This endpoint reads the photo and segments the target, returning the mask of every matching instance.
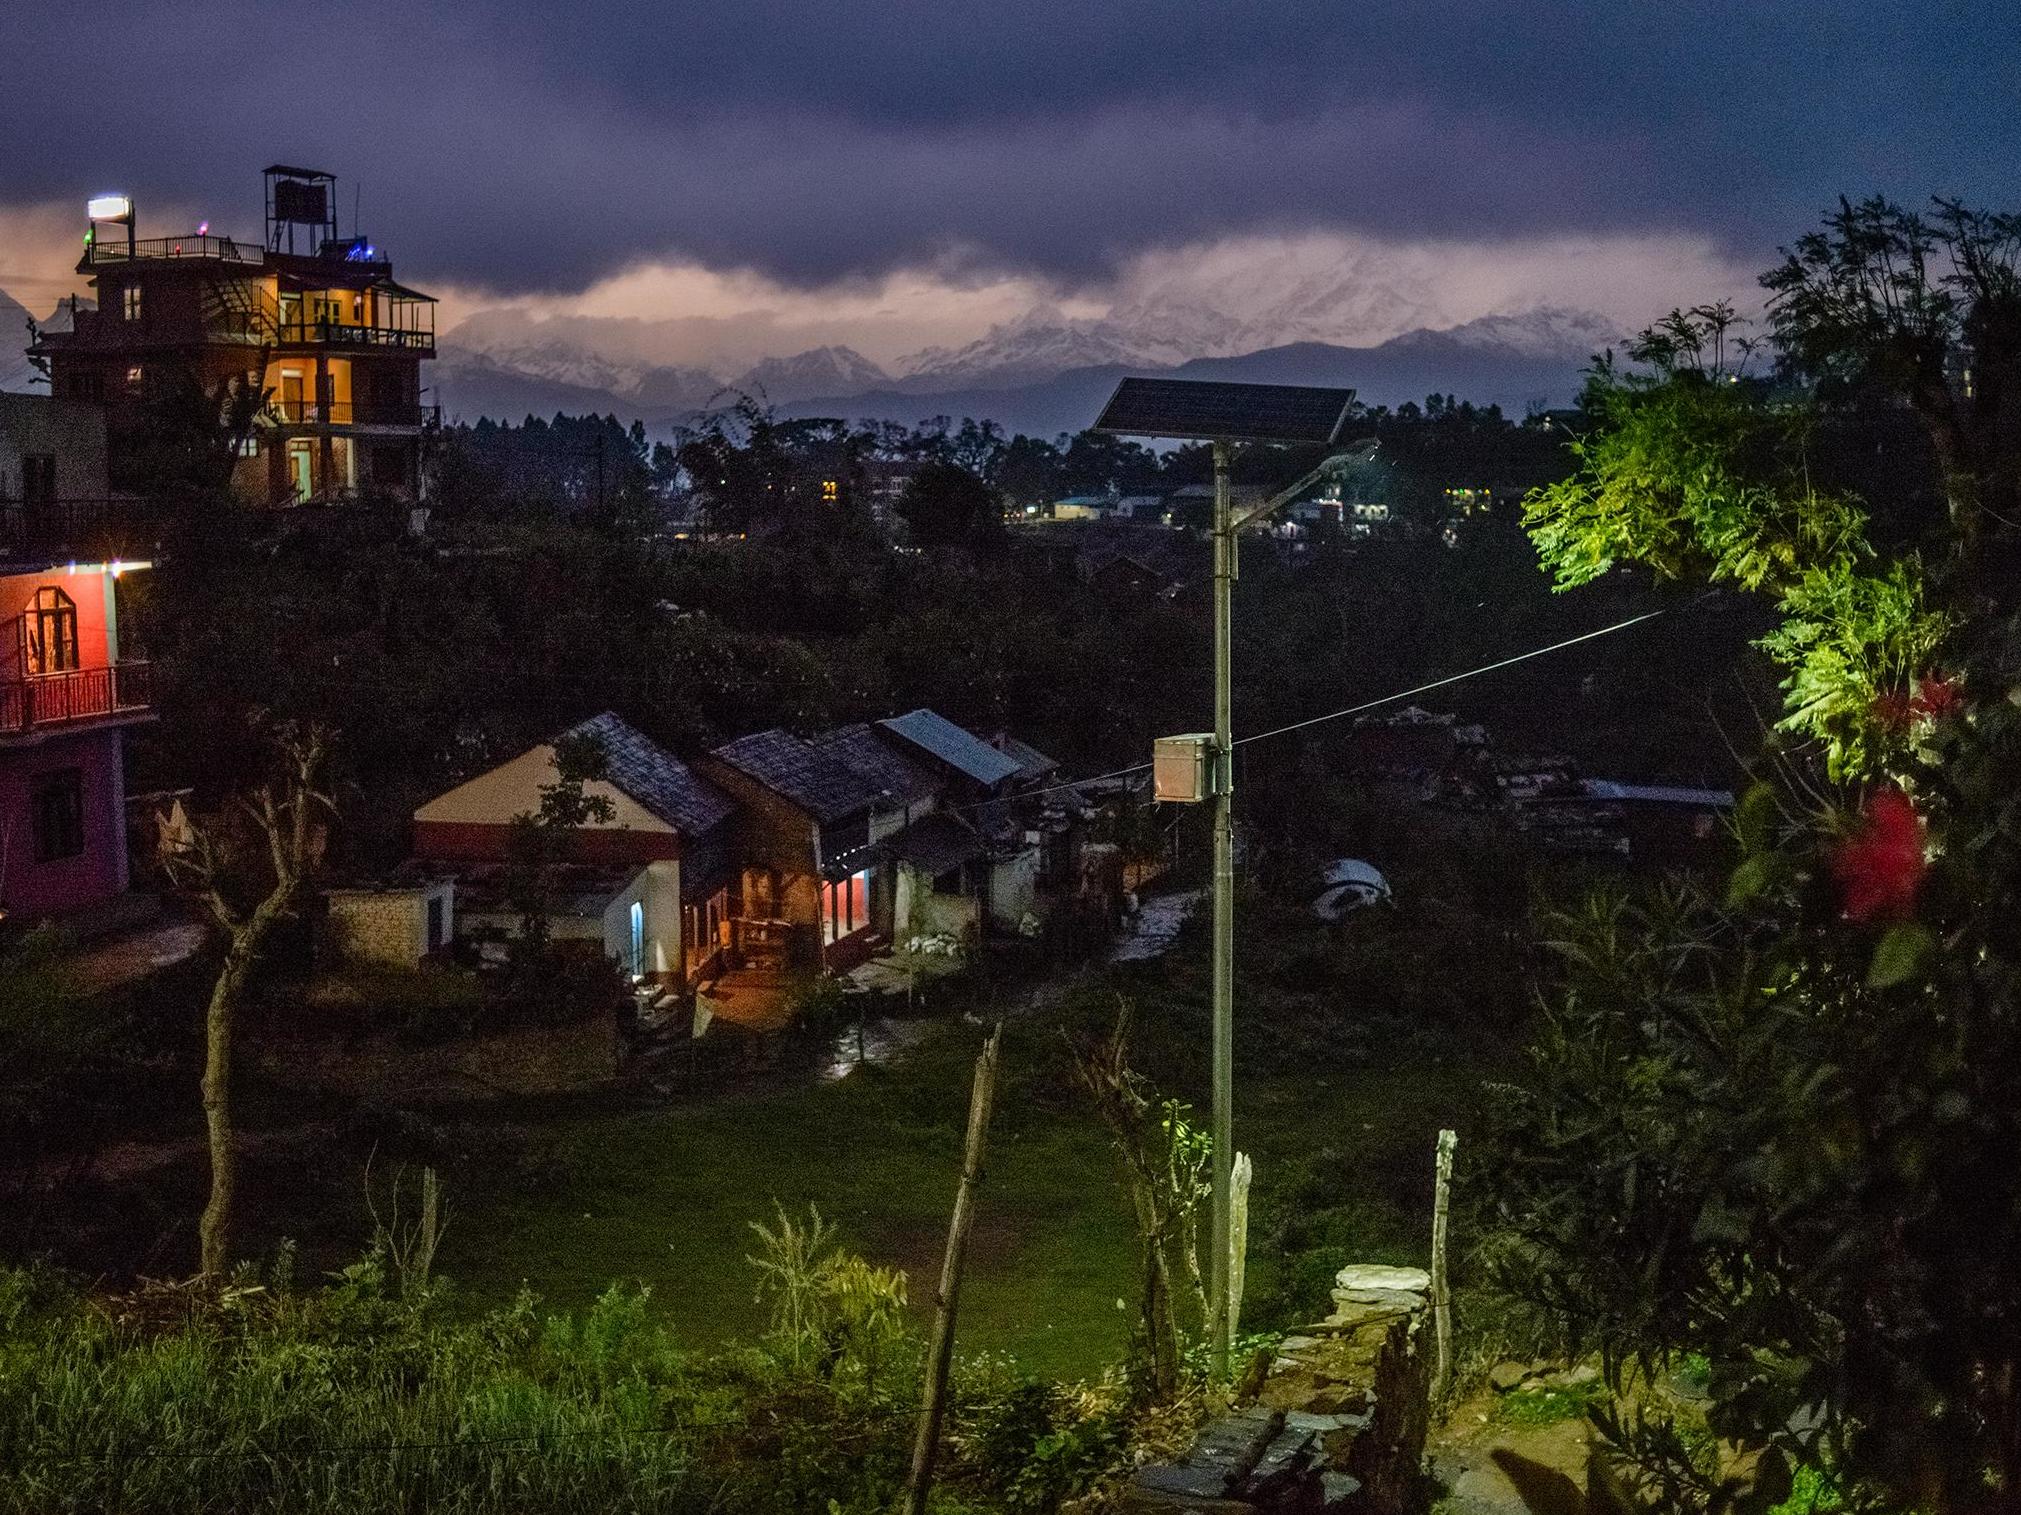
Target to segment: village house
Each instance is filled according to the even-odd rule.
[[[790,972],[847,971],[890,940],[893,882],[874,844],[904,828],[915,799],[906,783],[894,791],[887,776],[850,759],[851,742],[813,742],[776,728],[725,743],[697,761],[700,770],[742,809],[737,938],[746,963]]]
[[[942,774],[950,804],[981,834],[987,865],[982,888],[984,923],[1001,930],[1020,931],[1033,915],[1041,887],[1064,873],[1070,862],[1063,854],[1064,844],[1049,849],[1048,834],[1039,827],[1040,813],[1018,798],[1049,770],[1050,759],[1021,743],[1019,756],[991,744],[931,710],[922,708],[877,722],[878,731]]]
[[[100,914],[125,896],[129,880],[123,745],[126,727],[152,719],[149,665],[123,653],[117,587],[124,576],[149,567],[146,560],[90,553],[87,547],[119,545],[99,532],[110,525],[93,511],[107,496],[104,420],[95,409],[36,396],[0,394],[0,678],[0,915],[22,920],[64,916],[76,923]]]
[[[607,802],[609,818],[592,819],[568,836],[565,858],[545,869],[547,912],[557,938],[595,941],[637,979],[683,989],[719,969],[730,940],[735,812],[729,796],[611,712],[574,726],[564,737],[593,740],[604,752],[606,777],[584,783],[584,794]],[[512,933],[520,916],[509,897],[509,868],[514,820],[540,812],[543,788],[558,781],[557,737],[419,806],[414,815],[414,860],[383,888],[331,894],[332,917],[384,920],[389,889],[398,894],[409,925],[401,939],[439,947],[449,934]],[[432,905],[447,880],[454,888],[445,903]]]
[[[68,330],[45,331],[32,351],[48,363],[55,397],[104,408],[112,442],[114,479],[121,476],[123,438],[148,398],[192,379],[208,395],[241,383],[266,396],[231,478],[234,492],[251,504],[298,503],[369,493],[415,500],[421,492],[421,441],[437,412],[423,404],[419,365],[435,351],[433,298],[396,282],[386,253],[361,234],[339,235],[335,177],[317,170],[274,165],[265,170],[265,238],[254,243],[211,231],[207,223],[173,235],[139,238],[134,203],[127,196],[104,196],[90,202],[87,237],[77,272],[90,277],[97,309],[72,305]]]
[[[21,920],[80,915],[124,895],[129,882],[123,744],[126,727],[152,718],[148,664],[122,657],[116,588],[121,577],[147,563],[39,561],[29,559],[0,565],[0,754],[0,915]]]

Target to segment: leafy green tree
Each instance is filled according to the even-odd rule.
[[[1884,562],[1869,541],[1867,508],[1856,495],[1818,487],[1811,454],[1819,417],[1811,395],[1779,391],[1750,379],[1727,359],[1732,312],[1722,304],[1674,314],[1630,349],[1645,368],[1623,371],[1606,359],[1594,367],[1583,400],[1593,428],[1569,444],[1578,471],[1529,495],[1523,517],[1541,560],[1562,590],[1592,583],[1620,566],[1640,564],[1663,578],[1726,584],[1773,597],[1783,624],[1762,644],[1786,669],[1784,729],[1823,744],[1834,776],[1857,774],[1887,747],[1871,711],[1876,691],[1900,686],[1929,664],[1951,623],[1929,604],[1917,555]]]
[[[1630,349],[1647,371],[1596,370],[1574,477],[1530,496],[1526,519],[1560,588],[1594,582],[1621,564],[1762,594],[1780,618],[1762,645],[1787,669],[1784,733],[1737,818],[1743,857],[1723,896],[1699,885],[1601,896],[1549,923],[1563,973],[1545,1004],[1530,1080],[1512,1095],[1496,1201],[1506,1226],[1500,1274],[1578,1341],[1651,1370],[1691,1353],[1710,1360],[1712,1429],[1755,1459],[1751,1486],[1739,1491],[1660,1428],[1610,1427],[1645,1467],[1642,1487],[1694,1508],[1769,1508],[1786,1495],[1798,1465],[1828,1466],[1850,1503],[1941,1512],[2011,1509],[2021,1494],[2021,1002],[2021,953],[2012,926],[2021,891],[2021,639],[2012,587],[1981,571],[2009,546],[1984,503],[2003,489],[2004,456],[1943,440],[1938,377],[2000,336],[2000,275],[1970,245],[2006,219],[1956,220],[1938,234],[1878,202],[1842,210],[1767,277],[1784,371],[1817,379],[1801,390],[1750,381],[1726,306],[1677,313]],[[1925,557],[1873,530],[1903,504],[1816,480],[1857,471],[1819,452],[1876,391],[1925,418],[1939,510]],[[1981,257],[1962,292],[1924,266],[1945,235],[1963,264]]]

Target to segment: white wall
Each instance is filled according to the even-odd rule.
[[[606,954],[628,968],[630,959],[630,908],[635,901],[642,906],[645,943],[644,972],[672,976],[680,973],[682,947],[679,866],[674,860],[651,863],[607,905],[602,918],[602,935]]]
[[[990,869],[987,902],[988,918],[993,925],[1006,930],[1015,930],[1032,909],[1036,899],[1036,881],[1039,861],[1037,849],[1027,849],[1010,856],[993,860]]]
[[[557,782],[553,747],[544,743],[421,806],[415,813],[416,822],[496,825],[508,823],[518,815],[539,813],[542,786]],[[583,784],[583,795],[603,798],[611,803],[611,819],[586,821],[583,830],[610,829],[668,834],[675,830],[617,788],[602,780]]]

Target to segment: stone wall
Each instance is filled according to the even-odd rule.
[[[1425,1490],[1422,1462],[1430,1415],[1429,1276],[1417,1269],[1356,1265],[1340,1270],[1333,1293],[1335,1308],[1326,1319],[1285,1337],[1275,1353],[1253,1402],[1206,1426],[1184,1458],[1138,1470],[1126,1506],[1143,1515],[1234,1515],[1257,1510],[1300,1515],[1406,1515],[1422,1506]]]

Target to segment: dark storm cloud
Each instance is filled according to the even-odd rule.
[[[2021,201],[2021,22],[2014,4],[1425,4],[1040,0],[991,5],[748,0],[733,4],[562,5],[509,0],[487,6],[123,4],[117,11],[16,0],[0,65],[0,202],[62,202],[116,184],[152,203],[216,206],[219,222],[253,220],[260,163],[307,160],[363,182],[366,224],[415,271],[504,291],[570,290],[643,258],[693,258],[811,284],[912,265],[1025,270],[1071,282],[1100,277],[1131,252],[1197,236],[1333,227],[1393,236],[1486,239],[1529,232],[1691,230],[1754,246],[1787,236],[1841,189]]]

